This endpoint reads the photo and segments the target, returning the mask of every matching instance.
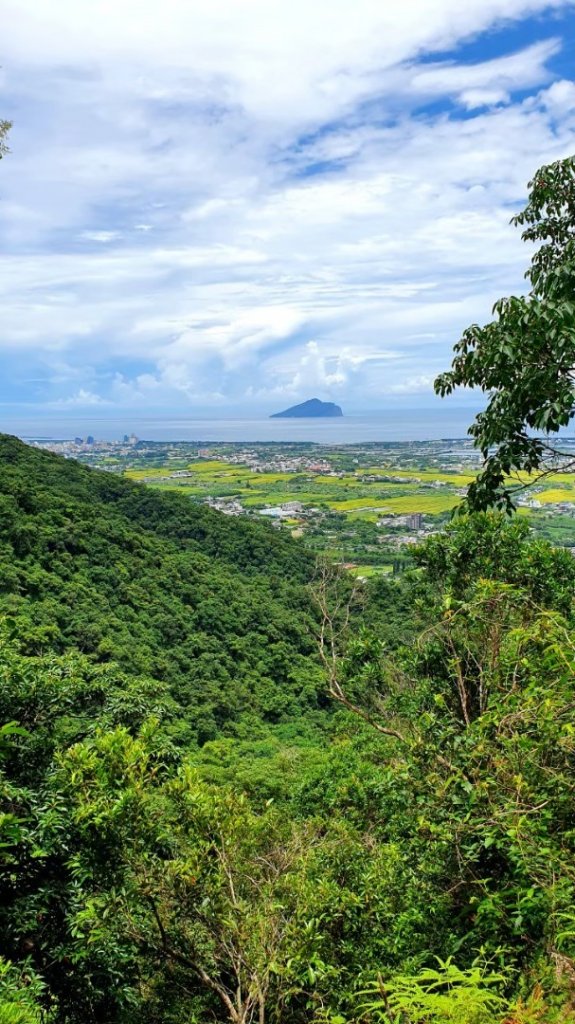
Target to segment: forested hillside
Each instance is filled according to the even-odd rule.
[[[0,927],[0,1022],[11,1022],[238,1022],[444,1021],[479,1022],[567,1020],[573,995],[573,798],[575,646],[571,623],[575,560],[530,537],[526,524],[490,515],[465,517],[418,549],[414,570],[397,583],[380,580],[360,596],[332,569],[318,575],[302,547],[263,524],[242,523],[35,450],[5,436],[0,440],[2,575],[1,699],[3,708]]]
[[[308,555],[266,524],[238,523],[172,494],[161,495],[104,473],[90,472],[80,465],[28,447],[13,438],[0,437],[1,612],[8,616],[23,653],[31,655],[74,650],[88,656],[91,672],[109,680],[103,689],[132,690],[140,695],[146,689],[162,702],[177,743],[203,742],[245,721],[274,723],[325,706],[306,587],[314,568]],[[114,671],[105,668],[113,660]]]

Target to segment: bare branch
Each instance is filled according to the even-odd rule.
[[[327,673],[329,695],[353,713],[360,717],[381,734],[394,738],[403,744],[408,744],[408,739],[397,730],[381,724],[373,718],[370,714],[355,703],[346,695],[339,679],[339,667],[341,658],[337,643],[348,635],[352,609],[358,590],[357,583],[353,588],[344,605],[336,600],[331,608],[329,586],[335,578],[333,568],[324,563],[321,567],[321,574],[318,586],[312,592],[321,615],[321,622],[318,640],[320,657]],[[334,624],[336,616],[343,608],[343,621],[337,630]]]
[[[175,950],[169,943],[166,931],[153,898],[149,895],[145,897],[151,908],[161,938],[161,954],[193,971],[207,987],[216,993],[226,1008],[234,1024],[241,1024],[243,1018],[237,1011],[227,991],[223,985],[212,978],[199,963]]]

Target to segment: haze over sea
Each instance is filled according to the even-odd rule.
[[[313,442],[338,445],[368,442],[404,442],[465,437],[475,414],[469,407],[441,407],[433,410],[396,408],[379,412],[347,414],[342,418],[312,419],[273,419],[260,415],[197,417],[142,416],[129,413],[111,416],[58,414],[52,417],[4,418],[1,429],[25,439],[41,438],[62,439],[91,435],[97,440],[120,440],[125,433],[135,433],[140,439],[161,441],[182,440],[205,442]]]

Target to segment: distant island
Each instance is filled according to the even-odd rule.
[[[313,418],[342,417],[343,413],[341,407],[331,402],[323,402],[316,398],[314,398],[275,414],[269,418]]]

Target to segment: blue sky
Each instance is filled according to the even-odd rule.
[[[11,155],[0,164],[1,403],[12,413],[215,412],[225,409],[270,411],[314,395],[339,402],[350,410],[432,404],[432,378],[449,364],[453,344],[470,321],[487,321],[495,298],[522,289],[529,252],[508,222],[525,197],[527,182],[537,166],[575,152],[575,0],[407,0],[393,5],[374,0],[163,0],[7,0],[0,46],[0,117],[12,118]]]

